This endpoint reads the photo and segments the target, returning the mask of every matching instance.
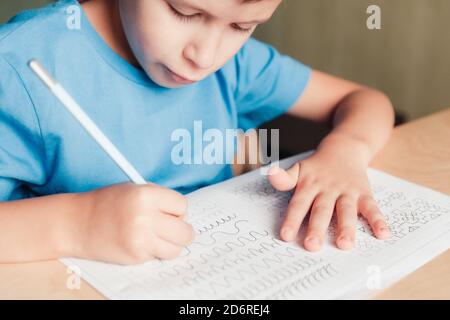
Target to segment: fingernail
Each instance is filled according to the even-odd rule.
[[[311,236],[305,239],[307,240],[305,240],[308,244],[308,245],[312,250],[316,250],[320,249],[321,244],[319,239],[315,236]]]
[[[380,230],[382,233],[388,236],[389,235],[391,235],[391,232],[389,228],[387,227],[381,227]]]
[[[343,236],[339,238],[338,243],[339,241],[339,246],[341,249],[348,250],[352,248],[353,246],[353,240],[348,236]]]
[[[292,241],[295,236],[295,233],[293,229],[288,227],[283,229],[282,236],[285,241]]]
[[[275,175],[279,173],[279,167],[271,167],[268,172],[269,175]]]

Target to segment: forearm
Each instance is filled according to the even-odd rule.
[[[76,232],[77,224],[77,216],[83,212],[83,194],[62,194],[16,201],[0,203],[0,263],[5,263],[24,262],[53,259],[74,254],[76,250],[77,236]]]
[[[329,135],[322,141],[317,152],[331,155],[337,152],[349,152],[352,156],[357,154],[363,161],[368,163],[377,152],[382,148],[389,138],[394,124],[394,114],[392,105],[389,99],[384,95],[378,91],[367,89],[362,89],[349,95],[341,101],[337,107],[333,120],[333,129]]]

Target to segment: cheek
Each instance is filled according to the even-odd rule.
[[[216,59],[217,64],[216,71],[222,67],[239,51],[246,42],[250,36],[244,37],[240,37],[236,35],[231,33],[225,37],[219,47]]]
[[[123,24],[127,38],[134,53],[139,62],[144,66],[150,63],[157,62],[161,59],[166,59],[181,50],[182,46],[182,42],[179,35],[174,28],[173,21],[167,13],[165,7],[154,5],[152,7],[140,8],[138,7],[133,10],[123,9],[122,18]]]

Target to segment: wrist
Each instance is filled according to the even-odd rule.
[[[373,156],[373,153],[368,143],[362,140],[345,133],[332,132],[324,138],[317,149],[316,153],[327,158],[335,157],[346,158],[354,162],[358,162],[365,166],[368,166]]]
[[[62,227],[58,229],[61,230],[59,237],[60,241],[59,252],[59,256],[64,257],[85,257],[83,246],[85,234],[84,230],[88,222],[87,219],[88,213],[90,206],[90,201],[87,193],[74,193],[64,195],[62,200],[64,201],[65,213],[62,223]]]

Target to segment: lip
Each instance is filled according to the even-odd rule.
[[[170,69],[166,66],[165,68],[166,68],[172,80],[177,83],[182,84],[191,84],[196,82],[196,81],[185,78],[177,74]]]

